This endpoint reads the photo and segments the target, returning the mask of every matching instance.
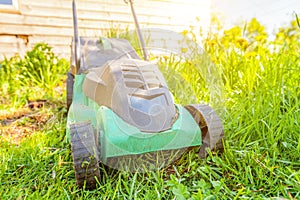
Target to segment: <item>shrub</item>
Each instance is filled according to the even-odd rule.
[[[20,93],[22,93],[22,96],[27,96],[31,94],[35,89],[42,91],[42,94],[38,93],[40,99],[44,94],[48,97],[53,97],[54,93],[54,88],[63,83],[63,80],[67,71],[69,64],[69,62],[64,59],[60,59],[53,53],[52,48],[48,45],[44,43],[37,43],[31,51],[28,51],[23,59],[18,55],[9,59],[5,59],[0,65],[0,93],[2,97],[7,96],[7,98],[15,98]]]

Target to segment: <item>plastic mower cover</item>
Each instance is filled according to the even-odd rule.
[[[80,57],[80,65],[79,74],[85,72],[89,69],[103,66],[106,62],[112,60],[116,60],[125,58],[140,59],[136,52],[127,40],[123,39],[99,37],[100,38],[86,37],[80,37],[80,50],[81,54]],[[71,56],[71,71],[74,76],[75,74],[75,56]],[[73,40],[71,50],[71,55],[74,55],[75,44]]]
[[[95,129],[96,134],[100,145],[100,158],[104,164],[109,157],[133,155],[156,151],[178,149],[193,146],[198,146],[202,144],[201,139],[201,132],[199,127],[191,115],[186,109],[179,105],[176,106],[179,118],[178,117],[169,130],[158,132],[143,132],[136,127],[130,124],[117,115],[113,110],[105,106],[99,106],[98,103],[84,95],[83,88],[83,84],[86,79],[86,75],[83,74],[75,76],[74,93],[74,98],[68,114],[67,127],[74,123],[84,121],[91,121],[91,123]],[[66,133],[69,140],[70,138],[70,133]],[[84,101],[84,105],[80,104]]]

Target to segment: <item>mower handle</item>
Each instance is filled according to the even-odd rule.
[[[142,50],[144,59],[145,60],[147,61],[148,59],[148,54],[146,48],[145,42],[143,37],[141,31],[139,24],[134,8],[133,4],[133,0],[124,0],[124,1],[127,5],[128,3],[130,4],[131,12],[133,16],[135,24],[137,34],[139,42],[139,45]]]
[[[80,51],[80,41],[78,31],[77,17],[76,6],[75,0],[72,1],[73,18],[74,37],[74,41],[75,43],[73,47],[74,48],[75,60],[75,65],[76,71],[75,69],[75,74],[78,74],[80,66],[80,56],[81,58]]]

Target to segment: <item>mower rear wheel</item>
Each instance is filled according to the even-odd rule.
[[[67,94],[67,109],[68,111],[71,104],[73,99],[73,95],[74,81],[74,75],[69,72],[67,74],[67,82],[66,86]]]
[[[201,104],[191,104],[184,107],[190,112],[196,122],[199,126],[201,130],[202,134],[202,145],[200,149],[199,154],[200,158],[205,158],[208,154],[207,149],[214,151],[223,152],[224,148],[223,146],[224,134],[224,129],[221,121],[219,117],[216,113],[209,105]]]
[[[97,179],[100,180],[99,161],[99,152],[96,144],[94,131],[92,126],[90,122],[83,122],[81,123],[72,124],[70,128],[71,144],[72,154],[77,185],[81,188],[85,186],[86,189],[95,189],[97,184]]]

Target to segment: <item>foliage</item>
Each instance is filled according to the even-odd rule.
[[[58,59],[54,54],[50,47],[46,44],[42,43],[40,44],[36,44],[32,50],[26,54],[21,67],[21,73],[24,79],[28,80],[30,85],[37,85],[43,89],[47,92],[52,92],[54,87],[55,87],[62,81],[62,77],[69,67],[68,62],[62,59]]]
[[[27,52],[24,59],[17,55],[9,59],[5,59],[1,64],[0,73],[0,93],[2,97],[11,98],[18,96],[22,96],[26,99],[32,96],[37,90],[41,92],[38,95],[40,99],[43,95],[44,96],[49,98],[54,96],[55,92],[55,88],[63,84],[64,75],[68,69],[69,65],[67,61],[63,59],[59,59],[52,51],[51,47],[44,43],[40,43],[35,45],[31,51]]]
[[[99,187],[93,191],[79,190],[76,186],[69,145],[65,141],[66,112],[63,103],[55,102],[58,108],[45,107],[46,112],[54,116],[48,123],[18,145],[14,145],[2,136],[0,155],[2,162],[0,169],[0,196],[4,199],[21,199],[25,198],[52,199],[271,199],[275,198],[300,199],[300,111],[299,42],[300,36],[296,21],[278,30],[274,39],[270,41],[264,28],[257,20],[254,19],[245,26],[236,26],[228,30],[222,30],[219,23],[217,32],[211,32],[203,42],[204,52],[189,59],[179,60],[174,57],[160,59],[159,63],[177,103],[213,102],[212,93],[220,88],[223,105],[221,116],[224,123],[226,136],[225,151],[222,155],[210,154],[207,159],[200,160],[197,155],[197,149],[188,152],[173,165],[161,170],[142,174],[116,171],[101,165],[101,178]],[[18,58],[3,61],[0,80],[2,91],[7,88],[6,95],[15,95],[18,90],[31,87],[35,80],[39,80],[39,87],[49,90],[49,82],[42,80],[52,80],[39,75],[48,76],[43,73],[31,74],[22,68],[29,63],[36,63],[34,58],[38,50],[26,56],[26,62]],[[47,53],[38,58],[47,59],[46,64],[39,61],[37,67],[46,71],[49,67],[48,62],[55,61]],[[55,71],[58,78],[64,76],[65,71]],[[5,86],[10,80],[14,85]],[[25,81],[14,81],[23,77]],[[208,57],[213,63],[209,62]]]

